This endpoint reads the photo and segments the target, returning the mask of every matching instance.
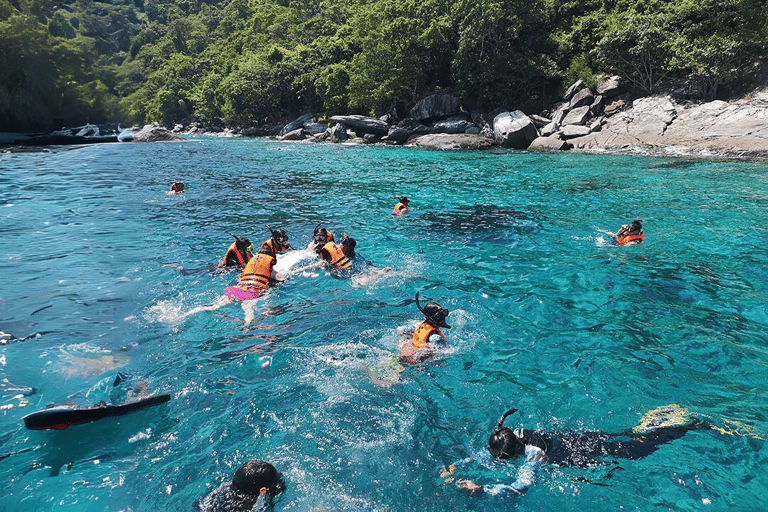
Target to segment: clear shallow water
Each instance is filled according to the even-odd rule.
[[[553,430],[626,430],[651,408],[677,402],[719,425],[738,420],[767,437],[768,293],[768,167],[750,164],[566,154],[430,152],[403,148],[281,144],[264,140],[206,138],[171,144],[108,144],[67,151],[0,155],[0,330],[17,336],[42,335],[0,347],[0,379],[37,388],[24,409],[12,391],[2,393],[0,454],[16,453],[0,461],[4,492],[2,510],[185,510],[249,459],[268,459],[284,473],[289,489],[277,501],[276,510],[649,510],[763,510],[768,446],[755,438],[694,431],[640,461],[625,461],[610,480],[603,470],[552,469],[523,497],[470,496],[441,481],[440,467],[468,456],[488,463],[485,444],[501,413],[512,406],[521,409],[506,424]],[[230,231],[259,243],[268,236],[265,224],[287,229],[294,247],[305,247],[320,220],[337,236],[347,232],[358,240],[358,256],[394,271],[365,285],[319,272],[297,273],[258,302],[255,320],[246,328],[238,303],[210,312],[189,313],[216,300],[238,275],[209,272],[231,242]],[[142,374],[152,389],[174,395],[169,405],[54,433],[27,431],[21,417],[51,403],[93,404],[104,396],[118,369]],[[386,367],[398,351],[397,330],[421,319],[412,298],[418,290],[451,310],[447,349],[423,369],[408,368],[396,383]],[[604,245],[598,229],[612,230],[634,218],[643,219],[647,242],[627,249]],[[480,483],[512,482],[516,467],[498,464]],[[397,195],[409,196],[413,212],[399,220],[388,214]],[[186,182],[186,195],[165,194],[174,179]],[[296,252],[280,264],[306,264]]]

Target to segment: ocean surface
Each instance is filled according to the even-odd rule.
[[[277,511],[718,510],[763,511],[768,487],[768,276],[768,167],[759,164],[580,154],[533,154],[512,151],[440,152],[395,147],[289,144],[262,139],[198,137],[178,143],[129,143],[0,155],[0,405],[0,511],[183,511],[232,476],[247,459],[267,459],[283,473],[288,489],[274,501]],[[488,437],[506,409],[518,408],[506,425],[558,432],[622,432],[636,425],[646,411],[675,403],[721,430],[693,431],[639,460],[609,460],[591,469],[543,467],[527,495],[468,494],[440,477],[442,467],[471,458],[456,474],[489,486],[514,482],[520,461],[493,462],[486,449]],[[245,310],[239,302],[219,307],[224,289],[235,284],[239,274],[214,270],[236,233],[258,244],[270,236],[267,226],[286,229],[295,250],[279,256],[278,267],[288,278]],[[112,384],[118,371],[146,383],[150,393],[171,393],[171,402],[141,412],[57,431],[27,431],[21,418],[50,404],[90,405],[122,399]],[[423,366],[398,368],[399,333],[422,320],[413,297],[449,308],[447,346]],[[300,269],[314,261],[305,249],[319,221],[339,239],[345,232],[357,240],[357,274],[352,277]],[[601,230],[613,231],[634,219],[642,219],[646,242],[630,248],[610,245]],[[411,199],[411,212],[399,219],[389,215],[397,196]],[[166,191],[176,179],[186,182],[187,193],[171,196]]]

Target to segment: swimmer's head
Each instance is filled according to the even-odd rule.
[[[282,476],[273,465],[264,461],[249,461],[241,466],[236,472],[232,481],[232,489],[242,494],[258,496],[262,488],[266,489],[266,493],[274,497],[285,489],[285,485]]]
[[[341,248],[344,254],[348,256],[354,256],[355,253],[356,241],[345,233],[340,242]]]
[[[449,315],[450,311],[433,302],[428,303],[422,308],[419,302],[419,292],[416,293],[416,303],[418,308],[425,316],[427,320],[438,326],[450,329],[452,327],[445,322],[446,317]]]
[[[289,248],[288,241],[288,234],[284,229],[280,228],[273,230],[268,226],[271,232],[271,236],[272,240],[276,243],[276,249],[279,251],[287,250]]]
[[[281,474],[269,463],[262,461],[251,461],[242,465],[235,474],[231,483],[222,484],[206,496],[195,503],[193,509],[203,512],[210,512],[223,510],[234,511],[249,511],[253,509],[262,493],[270,498],[276,496],[286,488]]]
[[[406,206],[410,205],[409,204],[409,200],[406,196],[402,196],[399,200],[399,202]]]
[[[319,229],[316,228],[313,235],[313,242],[324,245],[326,243],[328,234],[325,228],[320,227]]]
[[[184,192],[185,188],[185,186],[183,182],[173,182],[170,188],[171,193],[172,192],[178,192],[176,193]]]
[[[233,234],[231,234],[236,240],[236,247],[241,250],[246,250],[244,251],[252,252],[253,246],[249,239],[243,237],[239,237]]]
[[[641,220],[634,220],[630,225],[629,229],[631,233],[638,233],[642,231],[642,227]]]
[[[525,450],[525,443],[519,438],[518,438],[510,428],[503,426],[504,421],[506,417],[516,412],[518,409],[511,409],[502,416],[496,429],[491,435],[489,439],[489,450],[493,457],[500,459],[510,459],[524,454]]]

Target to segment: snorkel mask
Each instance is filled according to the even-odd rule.
[[[269,225],[265,226],[270,230],[271,234],[271,238],[274,240],[278,247],[277,248],[278,251],[282,251],[290,249],[291,247],[288,243],[288,237],[287,233],[284,229],[280,228],[273,230]]]
[[[417,307],[425,316],[429,320],[438,326],[449,329],[452,327],[445,322],[445,318],[449,315],[450,311],[433,302],[428,303],[422,308],[419,301],[419,291],[416,294],[416,301]]]
[[[250,240],[244,237],[239,237],[232,233],[229,234],[236,239],[236,247],[239,249],[243,249],[250,254],[252,254],[254,247]]]

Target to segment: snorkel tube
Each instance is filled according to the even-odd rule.
[[[443,327],[449,329],[452,327],[445,322],[445,318],[450,312],[436,303],[432,302],[428,303],[425,307],[421,307],[419,300],[419,291],[416,294],[416,305],[420,312],[425,315],[425,317],[439,327]],[[437,313],[443,312],[445,311],[441,318],[438,318]],[[433,312],[428,312],[427,308],[438,310]],[[433,305],[433,308],[429,307]]]
[[[503,428],[503,424],[507,417],[513,414],[519,410],[514,408],[509,410],[501,416],[498,425],[496,429],[497,431]]]

